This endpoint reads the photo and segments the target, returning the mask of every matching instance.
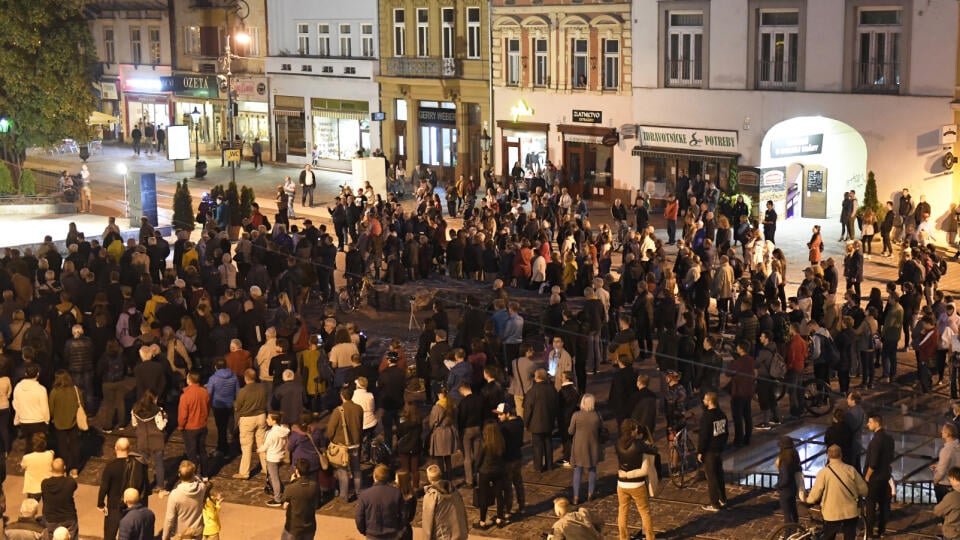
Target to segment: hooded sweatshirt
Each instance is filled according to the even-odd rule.
[[[173,536],[184,533],[188,529],[193,528],[201,534],[204,526],[203,519],[203,512],[205,493],[205,484],[198,479],[187,482],[181,482],[169,494],[163,531],[162,540],[170,540]]]
[[[274,463],[278,463],[282,462],[287,448],[287,440],[290,430],[284,425],[278,424],[273,426],[268,430],[264,439],[263,447],[266,454],[266,461]]]
[[[214,372],[211,376],[207,384],[207,390],[210,396],[212,408],[232,408],[236,399],[239,386],[237,378],[233,372],[227,368],[222,368]]]
[[[423,502],[422,520],[424,535],[427,540],[466,540],[469,530],[464,503],[460,494],[447,480],[441,480],[433,484],[426,486]]]

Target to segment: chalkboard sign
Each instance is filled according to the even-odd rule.
[[[158,225],[157,201],[156,180],[156,175],[152,173],[144,173],[140,175],[140,183],[142,212],[142,216],[147,217],[150,224],[154,226]]]
[[[823,183],[823,175],[824,171],[820,170],[809,170],[805,173],[807,174],[806,185],[806,190],[809,192],[814,192],[818,193],[823,192],[824,188]]]

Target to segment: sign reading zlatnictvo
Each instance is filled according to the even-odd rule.
[[[573,109],[572,112],[572,121],[575,123],[579,123],[602,124],[602,111],[580,110]]]
[[[663,127],[656,126],[640,126],[640,140],[643,147],[734,153],[738,152],[738,135],[736,131]]]

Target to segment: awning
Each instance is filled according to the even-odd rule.
[[[369,120],[370,116],[369,112],[345,111],[340,110],[318,109],[312,109],[311,113],[315,117],[319,116],[323,117],[340,119],[359,120],[357,121]]]
[[[90,116],[88,120],[88,125],[106,125],[119,123],[120,119],[116,117],[97,111],[93,111]]]
[[[298,117],[304,114],[303,110],[276,109],[275,109],[273,109],[272,113],[276,116]]]
[[[660,159],[666,159],[689,158],[708,161],[727,161],[739,158],[740,154],[711,153],[707,152],[687,151],[671,151],[646,149],[638,145],[632,148],[631,155],[635,157],[642,157]]]
[[[564,134],[563,138],[565,142],[571,142],[593,144],[602,144],[602,137],[594,135],[570,134]]]

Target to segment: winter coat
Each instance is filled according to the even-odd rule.
[[[827,466],[820,470],[817,475],[813,486],[807,497],[807,502],[813,504],[820,501],[824,521],[838,521],[859,517],[858,500],[853,495],[863,497],[867,495],[868,487],[861,475],[851,466],[837,459],[830,459]]]
[[[441,480],[424,488],[422,518],[423,536],[428,540],[467,540],[469,533],[469,529],[464,502],[459,492],[446,480]]]
[[[211,402],[211,406],[215,408],[232,408],[236,399],[239,388],[238,380],[234,373],[228,368],[222,368],[213,373],[207,383],[207,390],[210,396]]]
[[[68,369],[71,373],[92,372],[94,368],[94,345],[91,339],[85,336],[81,336],[80,338],[67,340],[64,349],[64,361]]]
[[[585,411],[581,410],[573,414],[568,430],[569,434],[573,437],[570,460],[573,467],[595,467],[603,458],[603,448],[599,438],[602,419],[597,411]]]
[[[458,441],[459,437],[455,425],[455,420],[453,414],[447,412],[447,408],[452,405],[443,405],[439,402],[434,405],[428,418],[429,426],[429,455],[437,457],[449,456],[455,453],[458,448]]]
[[[131,413],[131,424],[135,430],[138,452],[144,455],[150,455],[154,452],[163,450],[165,441],[163,429],[166,427],[167,421],[166,411],[155,405],[147,411],[142,411],[138,414],[136,410]]]
[[[294,380],[285,382],[275,387],[274,390],[271,405],[271,411],[280,411],[282,414],[282,423],[290,425],[299,422],[300,415],[303,411],[306,397],[303,385],[299,382]]]
[[[555,388],[549,381],[536,382],[525,396],[523,405],[523,418],[529,432],[535,434],[552,434],[557,424],[559,406],[558,395]]]

